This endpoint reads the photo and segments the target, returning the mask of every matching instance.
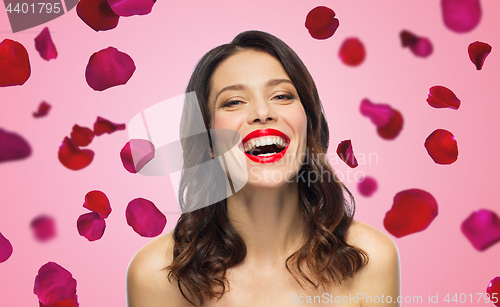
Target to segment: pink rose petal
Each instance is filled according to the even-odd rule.
[[[155,205],[149,200],[142,198],[137,198],[128,203],[126,210],[126,217],[128,225],[133,228],[135,232],[144,237],[155,237],[162,233],[167,221],[165,215],[159,211]]]
[[[393,115],[390,120],[386,125],[377,127],[377,132],[380,137],[387,140],[391,140],[396,138],[402,130],[404,121],[402,115],[398,110],[394,109],[392,109],[393,111]]]
[[[446,27],[451,30],[458,33],[463,33],[468,32],[474,29],[479,23],[481,19],[481,8],[479,0],[441,0],[442,15]]]
[[[428,96],[427,101],[429,105],[435,108],[449,108],[457,110],[460,106],[461,102],[452,91],[445,87],[441,86],[434,86],[430,88]]]
[[[86,127],[82,127],[78,125],[75,124],[72,129],[71,135],[71,139],[76,146],[83,146],[81,147],[87,146],[91,143],[94,137],[94,133],[92,129]]]
[[[428,153],[435,163],[440,164],[450,164],[456,161],[458,156],[458,146],[453,134],[447,130],[441,129],[437,129],[429,135],[426,140],[424,144],[425,148],[427,149]]]
[[[131,139],[125,144],[120,153],[121,160],[123,165],[128,172],[132,173],[136,173],[140,171],[148,162],[154,158],[155,154],[155,149],[154,145],[149,140],[135,139]]]
[[[351,143],[351,140],[345,140],[340,143],[339,144],[337,148],[337,153],[338,155],[349,167],[354,168],[358,166],[358,163],[354,155]]]
[[[484,251],[494,244],[500,241],[500,219],[495,212],[485,209],[481,209],[474,212],[462,223],[461,228],[462,232],[478,251]]]
[[[29,144],[23,137],[13,132],[8,132],[0,128],[0,162],[24,159],[30,156],[32,152],[31,146]]]
[[[368,99],[364,98],[361,103],[360,108],[361,114],[367,117],[369,117],[372,122],[378,127],[382,127],[388,124],[394,114],[393,110],[390,105],[386,104],[377,104],[373,103]]]
[[[87,149],[81,149],[73,143],[72,139],[65,137],[62,144],[59,148],[58,154],[58,158],[62,165],[72,170],[79,170],[84,168],[88,166],[92,162],[94,155],[94,151]]]
[[[154,4],[156,0],[108,0],[108,4],[109,4],[111,8],[117,15],[122,16],[145,15],[150,13]]]
[[[74,295],[76,296],[67,300],[58,302],[50,305],[45,305],[41,302],[39,302],[39,307],[78,307],[79,305],[78,301],[77,300],[77,295]]]
[[[51,108],[51,105],[44,101],[43,101],[39,104],[38,109],[36,112],[33,112],[33,115],[35,118],[44,117],[46,116]]]
[[[431,42],[428,38],[424,37],[420,37],[417,43],[411,46],[410,45],[410,49],[415,56],[422,57],[427,57],[431,55],[433,51],[433,46]]]
[[[103,236],[105,230],[106,224],[104,219],[100,217],[98,213],[92,212],[80,215],[77,221],[77,228],[80,235],[86,238],[90,242],[98,240]]]
[[[419,37],[412,33],[412,32],[405,30],[404,30],[400,32],[400,37],[402,44],[403,47],[407,47],[415,45],[418,43]]]
[[[358,38],[353,37],[345,39],[340,48],[339,52],[339,56],[343,63],[349,66],[357,66],[361,64],[364,60],[366,56],[366,51],[364,45]]]
[[[76,10],[78,16],[90,27],[96,31],[102,31],[109,30],[114,28],[118,25],[119,17],[111,8],[106,0],[80,0],[77,5]]]
[[[31,74],[31,70],[28,53],[23,45],[15,41],[8,39],[4,39],[0,44],[0,87],[4,87],[24,84],[27,81]]]
[[[71,273],[56,263],[52,262],[48,262],[39,269],[38,274],[35,279],[34,290],[34,294],[38,296],[38,300],[45,306],[50,306],[59,302],[65,301],[76,297],[76,287],[77,283],[75,279],[73,278]]]
[[[488,293],[490,297],[490,299],[493,303],[495,306],[500,307],[500,277],[498,276],[493,279],[490,282],[487,288],[486,293]]]
[[[424,190],[416,189],[409,189],[400,192],[395,195],[392,207],[386,214],[384,221],[384,226],[388,232],[398,238],[414,233],[425,230],[431,223],[438,214],[438,206],[436,201],[432,195]]]
[[[35,46],[36,50],[40,53],[40,55],[43,59],[48,61],[51,59],[56,59],[58,54],[55,46],[52,40],[48,27],[45,27],[42,31],[35,39]]]
[[[133,74],[136,68],[133,59],[127,54],[119,51],[113,47],[109,47],[95,53],[91,56],[87,65],[85,74],[86,80],[89,86],[96,91],[102,91],[111,87],[126,84]]]
[[[117,124],[110,121],[99,116],[98,116],[94,125],[93,129],[96,136],[99,136],[105,133],[110,134],[118,130],[123,130],[127,127],[126,126],[123,122],[123,124]]]
[[[108,197],[101,191],[95,190],[87,193],[85,197],[85,202],[83,207],[88,209],[98,214],[102,218],[104,219],[108,217],[112,210],[110,204]]]
[[[486,58],[489,54],[491,52],[492,48],[489,44],[483,42],[475,41],[469,45],[468,50],[469,57],[476,67],[477,70],[481,70],[483,65]]]
[[[326,39],[332,36],[335,32],[339,26],[339,20],[335,18],[335,12],[331,9],[327,7],[322,6],[318,6],[310,11],[307,15],[305,25],[309,32],[312,37],[316,39]]]
[[[56,234],[55,222],[53,218],[45,215],[40,215],[32,220],[30,224],[36,239],[42,242],[48,241],[49,240],[55,238]]]
[[[9,259],[13,252],[13,248],[9,240],[7,239],[0,233],[0,263],[2,263]]]
[[[373,177],[365,176],[364,180],[359,182],[358,181],[357,187],[360,194],[366,197],[370,197],[376,191],[378,187],[377,182]]]

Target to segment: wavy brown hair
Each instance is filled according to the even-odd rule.
[[[293,50],[281,40],[270,34],[258,31],[247,31],[236,36],[231,43],[219,46],[206,53],[198,63],[190,79],[185,93],[196,92],[202,118],[193,118],[193,108],[185,103],[181,125],[181,138],[184,159],[179,196],[180,208],[202,208],[181,215],[173,232],[174,247],[172,263],[167,267],[169,280],[175,279],[182,294],[193,305],[202,305],[205,299],[221,298],[229,283],[225,276],[228,269],[243,261],[247,252],[245,244],[228,218],[226,199],[209,206],[206,195],[226,192],[226,186],[213,186],[213,178],[221,175],[222,168],[213,167],[212,172],[197,174],[191,167],[212,159],[209,147],[195,137],[190,137],[201,122],[208,131],[212,126],[212,114],[208,105],[212,74],[221,62],[239,51],[251,49],[268,53],[279,60],[296,88],[307,117],[307,156],[296,178],[299,188],[301,214],[305,224],[305,243],[286,260],[286,268],[303,288],[303,281],[316,287],[339,284],[351,277],[368,262],[368,255],[360,249],[346,243],[346,235],[353,218],[355,206],[352,194],[337,178],[326,157],[329,140],[329,132],[322,105],[314,82],[306,67]],[[308,179],[313,172],[318,176],[314,182]],[[349,197],[349,202],[344,196],[345,191]],[[297,269],[293,273],[290,265]]]

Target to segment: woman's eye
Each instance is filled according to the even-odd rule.
[[[241,101],[230,101],[222,105],[222,108],[224,108],[236,106],[242,103]]]
[[[273,99],[280,100],[292,100],[296,98],[297,97],[295,97],[291,95],[287,95],[283,94],[284,95],[278,95],[273,98]]]

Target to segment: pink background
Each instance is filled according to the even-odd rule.
[[[192,70],[202,55],[213,47],[228,42],[241,31],[255,29],[272,33],[288,43],[302,59],[315,79],[330,125],[331,139],[329,156],[336,162],[335,149],[340,140],[351,139],[356,156],[375,154],[379,160],[366,161],[347,176],[348,167],[342,162],[333,166],[356,197],[356,218],[384,231],[383,219],[396,193],[409,188],[420,188],[433,194],[439,205],[439,214],[427,230],[395,240],[401,255],[402,295],[423,296],[425,306],[429,295],[439,293],[440,304],[446,293],[471,293],[484,292],[490,280],[500,274],[498,263],[500,243],[483,252],[476,251],[460,231],[460,223],[474,210],[484,207],[500,213],[498,202],[499,146],[497,133],[500,129],[498,91],[500,60],[498,55],[500,20],[500,1],[482,0],[483,17],[478,27],[466,34],[455,34],[443,25],[439,1],[224,1],[157,1],[150,15],[121,18],[116,29],[96,33],[78,17],[75,10],[42,26],[12,34],[5,10],[0,11],[0,41],[7,38],[23,43],[30,56],[32,75],[23,86],[0,88],[0,127],[21,134],[33,146],[33,155],[24,161],[0,163],[0,232],[13,244],[14,252],[10,259],[0,265],[0,306],[39,306],[33,291],[34,279],[40,266],[49,261],[56,262],[71,272],[78,283],[77,292],[81,306],[126,306],[125,279],[127,266],[134,253],[151,239],[139,237],[125,221],[125,208],[131,199],[143,197],[153,201],[168,217],[165,233],[174,227],[178,216],[174,194],[167,177],[145,177],[128,173],[121,164],[119,153],[129,136],[126,131],[97,137],[89,147],[97,154],[89,167],[76,172],[62,167],[57,158],[58,147],[74,124],[91,127],[98,115],[117,123],[127,123],[137,113],[151,105],[183,93]],[[96,93],[86,84],[84,73],[89,58],[93,53],[112,45],[133,57],[137,69],[127,84]],[[107,225],[103,238],[95,242],[89,242],[77,233],[76,218],[89,211],[82,207],[86,193],[96,189],[104,191],[110,199],[113,211],[106,221]],[[386,141],[377,136],[373,123],[359,114],[359,103],[363,98],[390,104],[404,114],[404,129],[395,141]],[[435,164],[422,146],[427,136],[438,127],[451,131],[458,141],[459,157],[454,164],[446,166]],[[334,36],[326,40],[314,40],[304,26],[306,14],[318,5],[328,6],[336,12],[341,25]],[[336,54],[345,37],[358,36],[368,49],[365,62],[356,69],[343,65]],[[434,53],[427,59],[416,58],[409,50],[401,47],[399,33],[403,28],[428,38],[434,43]],[[431,108],[426,101],[428,90],[433,85],[442,85],[452,89],[463,102],[459,110]],[[58,237],[46,243],[36,242],[29,226],[31,220],[42,212],[56,218]],[[48,25],[59,55],[56,60],[44,61],[35,50],[34,39]],[[487,41],[494,49],[478,72],[468,58],[467,47],[474,40]],[[358,194],[353,176],[354,172],[373,176],[379,181],[379,190],[369,199]],[[47,118],[33,119],[32,113],[43,99],[53,106]]]

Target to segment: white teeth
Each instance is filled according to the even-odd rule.
[[[279,147],[286,147],[287,144],[285,140],[280,137],[263,137],[259,138],[254,138],[247,142],[247,146],[244,148],[245,152],[248,152],[257,147],[276,144]]]
[[[251,147],[252,148],[256,147],[256,143],[254,139],[252,139],[250,143]]]
[[[276,154],[276,152],[272,153],[262,154],[257,155],[259,156],[270,156]]]
[[[273,143],[273,141],[271,137],[267,137],[266,142],[267,140],[267,145],[272,145]]]

